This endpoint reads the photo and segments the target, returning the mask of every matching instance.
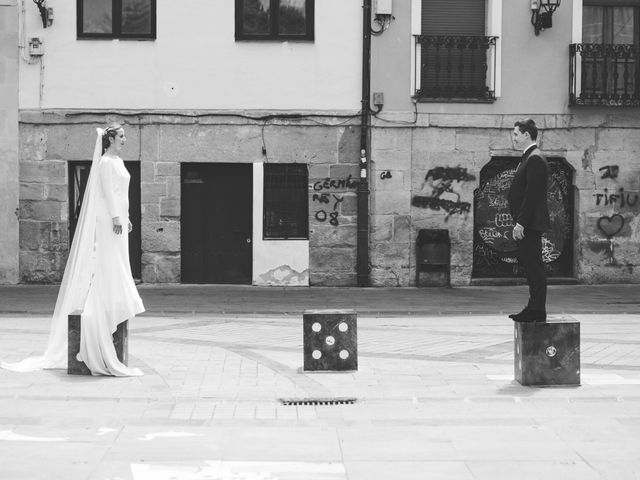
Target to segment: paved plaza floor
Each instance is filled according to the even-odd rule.
[[[640,285],[550,287],[549,310],[552,315],[570,315],[581,322],[581,387],[527,388],[514,381],[513,324],[505,315],[519,310],[526,295],[525,287],[477,287],[430,289],[303,289],[199,286],[139,287],[148,312],[130,322],[129,365],[143,369],[144,377],[126,378],[67,376],[65,371],[51,370],[20,374],[0,369],[0,480],[44,479],[89,480],[234,480],[549,479],[640,479]],[[302,371],[302,311],[306,308],[347,308],[358,310],[358,371],[346,373],[312,373]],[[56,287],[0,287],[0,360],[15,361],[44,350]],[[352,404],[316,405],[284,405],[282,399],[356,399]]]

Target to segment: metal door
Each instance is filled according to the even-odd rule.
[[[181,276],[183,283],[251,284],[252,278],[252,164],[218,164],[182,163],[181,170]]]
[[[131,177],[129,187],[129,217],[134,229],[129,234],[129,252],[130,264],[133,278],[139,281],[141,277],[141,200],[140,177],[140,162],[124,162]],[[91,166],[91,161],[70,161],[68,171],[69,199],[69,236],[71,245],[74,235]]]
[[[517,246],[511,235],[514,224],[508,206],[507,195],[520,157],[493,157],[489,163],[480,171],[480,187],[474,191],[474,245],[472,278],[522,277],[524,272],[517,259]],[[573,273],[573,212],[574,198],[572,185],[573,169],[562,157],[547,157],[549,168],[548,193],[547,198],[552,229],[543,235],[543,259],[548,277],[571,277]]]

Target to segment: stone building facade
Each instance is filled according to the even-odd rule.
[[[510,135],[515,116],[494,116],[488,126],[486,117],[429,115],[421,125],[391,127],[375,124],[372,133],[371,202],[371,283],[376,286],[411,286],[416,284],[416,239],[420,229],[448,229],[451,244],[450,284],[467,285],[474,282],[474,213],[474,193],[479,187],[482,169],[495,157],[510,157],[514,163],[520,158],[511,147]],[[573,247],[568,276],[585,283],[637,282],[640,253],[638,245],[640,209],[640,120],[634,129],[627,118],[622,127],[607,117],[583,119],[549,115],[534,118],[541,127],[540,144],[548,156],[566,159],[572,173]],[[141,182],[142,281],[149,283],[180,283],[181,162],[260,162],[261,126],[248,121],[237,124],[224,123],[212,116],[209,123],[167,115],[141,117],[127,124],[127,159],[140,162]],[[288,121],[269,126],[269,162],[305,163],[309,170],[309,204],[308,285],[356,285],[356,187],[359,133],[358,126],[340,126]],[[20,282],[59,282],[68,250],[68,161],[89,160],[92,128],[105,122],[102,117],[81,115],[68,124],[63,113],[52,115],[22,112],[20,136]],[[415,201],[432,193],[432,185],[425,186],[427,173],[440,168],[465,173],[451,182],[449,194],[462,209]],[[278,284],[277,279],[261,279],[253,283]]]
[[[425,0],[393,3],[393,18],[387,18],[386,29],[374,39],[372,50],[372,90],[385,94],[380,113],[375,116],[371,135],[372,187],[371,277],[373,285],[416,285],[416,247],[421,230],[444,231],[450,242],[450,282],[454,285],[512,282],[522,278],[510,233],[512,223],[504,195],[521,153],[513,150],[510,136],[516,120],[531,116],[540,128],[539,145],[546,154],[551,168],[549,203],[552,215],[552,229],[546,236],[543,254],[551,281],[593,283],[640,282],[640,148],[639,98],[637,86],[626,84],[627,100],[619,102],[601,65],[613,65],[611,58],[622,46],[600,45],[590,47],[588,33],[596,30],[593,2],[567,0],[553,13],[553,26],[537,33],[531,26],[531,2],[491,0],[484,2],[432,2]],[[458,48],[472,52],[481,44],[483,62],[475,68],[486,68],[485,89],[473,98],[446,98],[437,89],[447,88],[447,78],[454,78],[469,65],[460,60],[447,68],[447,54],[436,60],[423,52],[430,44],[456,58]],[[485,12],[465,17],[463,28],[479,26],[484,37],[455,30],[461,17],[455,9],[471,5]],[[451,19],[446,32],[428,19],[433,17]],[[619,69],[617,78],[630,78],[631,71]],[[602,52],[596,62],[583,51]],[[625,45],[623,51],[637,51],[639,45]],[[608,82],[609,90],[592,82],[595,75],[601,84]],[[424,93],[435,86],[435,94]]]
[[[141,203],[141,280],[146,283],[179,283],[181,279],[181,163],[240,163],[260,165],[266,163],[304,164],[308,167],[309,239],[302,252],[309,258],[305,276],[292,284],[333,285],[355,285],[356,191],[359,155],[359,128],[330,119],[320,126],[318,121],[272,121],[263,133],[261,123],[238,119],[234,123],[213,114],[190,117],[182,115],[141,115],[124,121],[127,139],[123,160],[139,163]],[[67,255],[69,238],[69,162],[88,161],[92,153],[94,128],[115,119],[123,121],[123,116],[105,119],[103,115],[86,115],[75,112],[40,113],[22,111],[20,135],[20,281],[26,283],[54,283],[60,281]],[[253,283],[268,285],[289,283],[278,275],[278,267],[286,266],[292,253],[290,249],[274,268],[266,269],[254,261]],[[254,225],[254,257],[262,254],[261,231]],[[261,215],[261,201],[257,198],[253,208]],[[266,155],[260,153],[264,139],[268,147]],[[222,207],[202,205],[202,209]],[[254,184],[262,179],[254,175]]]
[[[20,63],[19,133],[0,137],[8,152],[7,202],[19,203],[19,219],[4,213],[2,248],[20,265],[2,267],[3,283],[55,283],[61,279],[69,243],[74,188],[71,171],[91,158],[94,128],[115,120],[124,123],[128,140],[123,157],[139,174],[139,278],[146,283],[183,283],[184,241],[194,235],[184,231],[185,217],[194,210],[206,212],[229,209],[230,203],[188,204],[185,190],[191,165],[244,165],[250,181],[237,198],[250,198],[250,233],[245,232],[252,272],[245,284],[356,286],[357,186],[360,145],[361,2],[316,1],[316,39],[312,42],[234,43],[231,23],[203,41],[212,58],[175,54],[192,51],[185,32],[199,31],[190,18],[160,42],[95,41],[96,56],[81,56],[86,44],[74,37],[75,14],[71,5],[60,4],[48,42],[48,66],[38,95],[38,71],[32,64]],[[415,286],[422,280],[458,285],[520,281],[523,275],[515,257],[504,193],[521,153],[512,150],[511,133],[515,120],[531,116],[540,128],[539,144],[550,160],[553,228],[546,237],[544,255],[552,281],[592,283],[640,282],[640,118],[637,107],[571,105],[568,93],[569,45],[581,42],[582,1],[566,0],[554,15],[554,27],[535,35],[530,25],[530,4],[524,1],[486,0],[486,32],[491,40],[491,101],[426,101],[420,98],[418,80],[421,9],[428,0],[393,1],[393,17],[372,41],[371,91],[385,94],[369,133],[369,279],[372,286]],[[306,166],[308,237],[272,240],[263,235],[265,173],[273,164]],[[418,274],[418,241],[423,230],[447,238],[446,271]],[[0,127],[17,128],[18,112],[11,102],[1,104]],[[127,66],[127,76],[109,77],[101,68],[117,59]],[[177,7],[163,4],[159,23],[178,15]],[[225,2],[223,18],[233,18],[233,2]],[[79,74],[70,80],[66,72],[74,63]],[[94,95],[108,87],[119,95]],[[37,34],[37,18],[26,23]],[[7,0],[12,15],[18,13],[13,1]]]
[[[486,279],[484,275],[474,274],[474,254],[481,243],[474,235],[474,194],[480,188],[481,170],[494,158],[510,158],[514,169],[520,155],[512,149],[510,135],[517,117],[510,115],[483,116],[430,114],[420,119],[420,124],[410,128],[403,126],[391,128],[378,124],[373,130],[372,257],[372,281],[375,286],[415,286],[416,241],[419,229],[447,229],[451,240],[451,284],[466,285]],[[540,128],[539,144],[547,156],[563,160],[570,174],[571,212],[572,231],[565,248],[572,247],[568,273],[555,275],[560,278],[568,277],[582,283],[639,283],[640,276],[640,118],[633,115],[550,115],[532,116]],[[425,190],[425,176],[439,167],[466,174],[451,181],[448,196],[463,208],[446,210],[446,205],[411,201],[434,191],[431,185]]]

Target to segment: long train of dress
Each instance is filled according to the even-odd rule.
[[[96,270],[91,283],[81,318],[81,336],[80,351],[77,358],[85,363],[93,375],[135,376],[143,374],[140,370],[123,365],[118,359],[112,339],[113,334],[117,328],[118,324],[144,311],[144,307],[138,294],[131,274],[128,250],[128,232],[125,224],[121,235],[113,234],[111,217],[104,214],[98,216],[96,224],[96,248],[101,250],[96,256]]]
[[[130,177],[120,157],[101,157],[101,138],[102,132],[99,128],[91,171],[85,192],[79,219],[55,307],[46,351],[43,356],[30,357],[16,363],[0,363],[1,368],[20,372],[67,367],[68,333],[68,315],[77,311],[82,311],[80,350],[77,358],[85,363],[93,375],[138,376],[143,374],[139,369],[127,367],[118,360],[113,343],[113,335],[119,323],[127,320],[144,311],[144,307],[133,281],[129,262],[127,225],[128,221],[128,189]],[[123,223],[123,232],[117,235],[113,231],[114,208]]]

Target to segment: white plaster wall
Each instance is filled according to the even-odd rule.
[[[26,35],[44,38],[45,46],[42,100],[39,95],[41,71],[38,64],[31,65],[21,62],[20,81],[20,108],[67,108],[90,109],[120,108],[139,109],[212,109],[327,110],[358,109],[360,104],[362,29],[361,0],[319,0],[315,2],[315,42],[236,42],[234,38],[234,2],[230,0],[157,0],[157,37],[156,41],[76,40],[76,2],[72,0],[49,0],[48,5],[54,8],[54,24],[43,30],[36,6],[29,0],[18,0],[26,3]]]
[[[253,277],[252,284],[257,285],[276,285],[309,286],[309,240],[263,240],[263,200],[264,184],[263,163],[253,163],[253,172]]]
[[[569,44],[573,42],[572,29],[576,22],[574,4],[582,0],[564,0],[553,16],[553,27],[535,36],[531,21],[530,0],[487,0],[487,33],[498,36],[496,89],[499,98],[493,103],[467,103],[427,102],[417,104],[418,113],[455,114],[465,115],[508,114],[523,115],[568,113],[569,69]],[[415,85],[411,82],[415,74],[413,35],[420,31],[420,0],[394,0],[394,19],[384,34],[372,38],[372,74],[371,87],[373,92],[383,92],[385,101],[382,118],[412,121],[414,110],[411,96]]]

